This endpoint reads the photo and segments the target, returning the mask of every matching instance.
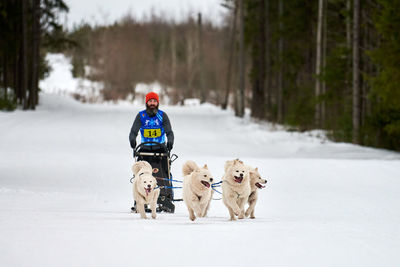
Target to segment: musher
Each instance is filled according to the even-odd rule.
[[[139,129],[141,134],[141,142],[156,142],[167,147],[168,151],[172,150],[174,142],[174,135],[171,126],[170,121],[166,113],[158,109],[159,105],[159,95],[153,92],[151,92],[146,95],[145,101],[146,103],[146,109],[138,113],[131,128],[129,139],[132,149],[136,149],[136,139]],[[156,144],[148,144],[153,146]]]

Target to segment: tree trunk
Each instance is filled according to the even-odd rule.
[[[375,48],[377,45],[377,39],[374,34],[374,25],[371,23],[366,23],[367,31],[367,37],[368,43],[366,47],[367,50],[371,50]],[[367,117],[371,115],[372,110],[370,98],[368,96],[370,88],[370,84],[367,91],[364,99],[365,111],[365,116]],[[368,75],[372,75],[371,76],[375,75],[375,67],[371,59],[367,56],[368,60],[369,61],[365,64],[368,66],[367,69]],[[372,0],[367,0],[368,10],[367,16],[367,20],[369,21],[368,17],[372,16],[374,5]]]
[[[22,0],[22,41],[21,56],[22,70],[21,68],[22,89],[22,93],[21,98],[24,110],[28,109],[28,102],[26,98],[26,94],[28,86],[28,71],[27,50],[27,7],[28,1]]]
[[[360,4],[359,0],[354,0],[353,13],[353,110],[352,115],[353,133],[353,137],[352,139],[353,143],[358,144],[360,140],[359,141],[360,125],[360,74],[359,65],[360,61],[359,50],[359,38],[360,22],[359,24],[360,18]]]
[[[278,123],[283,123],[283,41],[284,43],[283,36],[283,0],[279,0],[278,6],[279,24],[279,31],[278,52],[278,61],[279,65],[278,74],[277,91],[278,89],[277,96],[277,119]]]
[[[317,39],[316,44],[317,44],[316,51],[316,70],[315,75],[316,73],[315,82],[315,95],[316,99],[315,114],[315,122],[316,126],[320,126],[321,121],[321,106],[319,96],[320,98],[321,90],[320,80],[321,68],[321,61],[322,41],[321,43],[322,37],[322,32],[323,10],[323,6],[324,0],[319,0],[318,9],[317,35]]]
[[[176,32],[175,28],[172,29],[171,40],[171,78],[170,76],[172,88],[175,90],[173,91],[177,91],[176,84],[177,65],[177,61],[176,44]],[[177,98],[176,100],[178,100]]]
[[[252,42],[253,47],[252,52],[252,88],[251,115],[253,117],[261,119],[265,117],[266,114],[265,109],[265,83],[266,43],[266,26],[265,28],[266,21],[265,2],[268,0],[258,0],[259,5],[257,6],[259,13],[257,17],[258,26],[258,30]]]
[[[323,75],[325,73],[326,65],[327,44],[327,11],[328,1],[326,1],[324,6],[323,9],[323,30],[322,28],[323,34],[322,46],[323,51],[322,52],[322,71]],[[321,105],[321,125],[323,126],[326,120],[326,104],[325,100],[322,100]],[[326,94],[326,83],[324,78],[322,81],[321,93],[324,95]]]
[[[29,100],[30,108],[34,111],[37,101],[38,81],[39,63],[40,57],[39,52],[40,32],[39,27],[40,27],[39,23],[40,23],[39,19],[40,15],[40,0],[33,0],[33,6],[32,13],[33,11],[32,34],[33,38],[32,47],[32,75],[30,91],[29,96]]]
[[[351,47],[351,0],[346,0],[346,9],[347,13],[346,20],[346,43],[348,48],[350,49]]]
[[[265,28],[264,33],[265,47],[262,49],[265,49],[265,55],[263,56],[265,59],[265,67],[264,76],[266,76],[264,80],[264,90],[266,106],[266,112],[265,116],[269,119],[271,119],[272,96],[271,83],[271,55],[270,50],[271,52],[270,45],[270,27],[269,4],[270,0],[266,0],[261,9],[261,6],[259,11],[263,13],[262,17],[264,21],[263,23]]]
[[[238,68],[238,81],[236,93],[235,115],[239,117],[244,117],[245,89],[245,62],[244,39],[244,11],[243,0],[238,0],[239,6],[238,4],[239,12],[239,45]]]
[[[207,96],[205,91],[204,68],[203,60],[204,56],[203,51],[203,46],[202,27],[202,18],[201,13],[198,13],[198,50],[199,48],[198,55],[199,70],[200,80],[200,102],[203,103],[206,101]]]
[[[40,61],[41,55],[40,51],[41,43],[42,30],[41,28],[40,19],[42,15],[41,10],[41,0],[37,0],[37,17],[36,21],[37,25],[37,34],[36,55],[37,60],[36,62],[37,66],[36,79],[35,86],[36,84],[35,91],[35,95],[34,99],[35,103],[35,106],[37,106],[39,101],[39,92],[38,88],[39,84]]]
[[[360,68],[365,75],[371,75],[368,71],[368,55],[364,52],[369,50],[368,31],[368,26],[367,11],[365,7],[360,10],[360,25],[364,26],[359,30],[361,31],[362,41],[360,39],[360,47],[362,47],[364,51],[361,50],[360,60]],[[360,84],[360,127],[364,126],[366,114],[366,105],[365,105],[368,92],[368,85],[361,77]]]
[[[352,58],[350,52],[352,48],[351,23],[351,0],[346,0],[346,9],[347,13],[346,20],[346,44],[349,52],[348,53],[348,57],[347,66],[348,70],[350,70],[352,66]],[[347,94],[351,95],[351,73],[352,72],[348,71],[345,76],[346,78],[346,82],[345,80]]]
[[[13,83],[15,88],[14,99],[13,98],[14,103],[17,103],[19,101],[19,97],[21,89],[19,75],[19,68],[20,64],[19,61],[19,56],[20,52],[18,48],[15,48],[15,51],[13,61]]]
[[[195,45],[196,47],[195,40],[193,40],[193,39],[191,30],[187,30],[186,33],[187,42],[186,43],[186,58],[187,80],[187,88],[184,99],[185,98],[191,98],[195,97],[193,87],[193,81],[195,76],[196,52]]]
[[[7,54],[4,54],[4,56],[3,61],[4,59],[3,68],[3,76],[4,94],[4,98],[7,103],[8,101],[8,69],[7,63],[8,65],[7,58]]]
[[[229,96],[231,88],[231,82],[232,64],[234,56],[234,52],[236,48],[236,34],[237,14],[237,9],[238,11],[237,4],[237,0],[235,0],[234,3],[234,14],[232,23],[232,27],[230,39],[229,50],[229,56],[227,70],[226,84],[226,88],[224,100],[222,105],[222,109],[226,109],[228,105],[229,101]]]

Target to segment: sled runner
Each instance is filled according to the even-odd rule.
[[[174,199],[174,195],[172,181],[172,175],[170,169],[171,163],[175,161],[179,157],[175,154],[170,155],[170,152],[164,144],[153,142],[144,142],[137,146],[134,151],[134,155],[135,161],[139,161],[143,160],[149,162],[153,169],[153,175],[157,180],[157,184],[160,189],[160,193],[159,197],[157,201],[158,206],[157,208],[157,212],[163,212],[174,213],[175,207],[173,203]],[[132,211],[136,212],[136,202],[134,207],[132,207]],[[150,212],[150,210],[146,208],[146,212]]]

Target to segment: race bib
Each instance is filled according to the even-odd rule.
[[[161,135],[161,129],[144,129],[144,137],[149,138],[153,138],[160,137]]]

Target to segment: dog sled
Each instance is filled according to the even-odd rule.
[[[144,142],[137,146],[134,151],[134,155],[135,161],[141,161],[141,160],[149,162],[153,169],[153,175],[157,180],[157,185],[160,190],[160,194],[157,201],[157,208],[156,212],[161,212],[174,213],[175,209],[175,204],[174,206],[173,201],[177,201],[174,197],[174,188],[172,183],[171,164],[179,157],[175,154],[171,155],[167,148],[164,144],[153,142]],[[136,202],[135,206],[131,208],[132,212],[136,212]],[[150,210],[146,208],[146,212],[150,212]]]

